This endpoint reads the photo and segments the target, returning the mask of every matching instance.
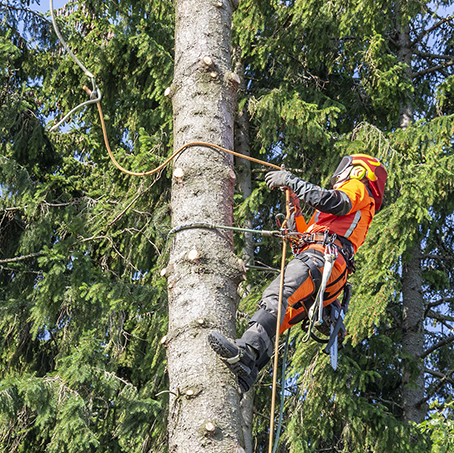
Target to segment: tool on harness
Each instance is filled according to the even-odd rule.
[[[319,291],[319,316],[316,325],[323,325],[323,298],[327,283],[331,274],[334,263],[338,256],[338,250],[332,243],[326,244],[324,253],[325,265],[323,271],[322,278],[322,282]]]
[[[293,252],[295,256],[305,249],[309,244],[320,244],[322,245],[331,244],[335,245],[345,260],[347,265],[347,269],[350,274],[355,271],[354,254],[353,246],[348,239],[338,236],[334,233],[331,235],[327,229],[324,233],[310,233],[288,232],[287,237],[292,246]]]
[[[330,362],[333,369],[337,370],[337,364],[339,345],[339,339],[341,345],[345,337],[346,331],[343,321],[348,310],[349,301],[351,296],[351,285],[347,283],[344,288],[343,300],[341,306],[333,306],[331,312],[330,337],[327,345],[323,350],[324,353],[330,354]]]
[[[318,318],[313,325],[319,326],[323,324],[323,300],[324,294],[329,278],[331,274],[334,263],[337,258],[338,254],[338,250],[336,246],[334,246],[332,242],[328,242],[330,243],[325,243],[325,249],[324,256],[325,264],[323,270],[321,283],[319,288],[315,302],[310,309],[308,315],[311,320],[315,315],[315,310],[318,309]],[[329,234],[325,234],[325,238],[327,238]],[[334,238],[334,235],[331,237]]]
[[[320,327],[316,327],[322,334],[327,336],[327,339],[320,338],[314,333],[309,323],[314,321],[307,318],[302,322],[301,326],[302,330],[308,333],[308,337],[319,343],[326,345],[322,352],[330,355],[331,366],[335,371],[337,368],[337,362],[338,350],[342,348],[346,333],[346,329],[343,321],[348,310],[349,303],[351,296],[351,285],[347,282],[343,289],[344,292],[341,304],[336,300],[325,308],[324,306],[323,314],[324,324]]]

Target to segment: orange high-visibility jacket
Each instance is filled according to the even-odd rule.
[[[375,201],[367,187],[360,180],[350,179],[334,190],[323,189],[310,183],[306,183],[305,190],[302,194],[298,187],[289,187],[295,192],[296,196],[316,210],[307,225],[302,216],[298,216],[295,220],[298,232],[306,232],[310,233],[323,232],[328,229],[330,234],[334,233],[349,240],[352,244],[355,252],[363,243],[370,225],[375,213]]]

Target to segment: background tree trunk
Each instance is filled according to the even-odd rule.
[[[240,452],[239,401],[236,382],[233,376],[211,350],[207,340],[207,333],[214,328],[231,337],[235,336],[235,315],[237,300],[237,286],[243,274],[242,267],[233,252],[232,233],[190,228],[176,234],[173,240],[168,267],[169,319],[168,344],[168,368],[171,394],[169,412],[169,452]],[[175,70],[171,92],[174,115],[174,149],[190,142],[199,141],[214,143],[229,149],[233,149],[233,125],[236,102],[237,79],[231,71],[230,41],[231,19],[234,5],[229,1],[215,3],[205,0],[177,0],[175,4],[176,25],[175,38]],[[231,225],[235,176],[232,156],[206,147],[193,147],[182,153],[174,163],[171,206],[173,227],[195,222]]]
[[[235,147],[236,151],[246,156],[250,156],[249,118],[246,103],[242,109],[237,114],[235,124]],[[252,193],[251,161],[246,159],[236,158],[236,166],[238,177],[238,186],[241,192],[243,200],[248,199]],[[254,241],[252,233],[246,232],[244,236],[243,259],[246,265],[254,265]],[[245,92],[246,86],[244,76],[244,64],[241,58],[241,51],[238,47],[236,50],[237,56],[237,60],[235,66],[235,73],[239,76],[240,84],[239,86],[240,92]],[[244,227],[248,229],[253,229],[253,215],[249,212],[247,217],[244,223]],[[246,287],[246,295],[248,290]]]
[[[412,250],[410,262],[404,263],[402,277],[402,295],[403,299],[402,322],[402,345],[405,352],[411,356],[413,360],[419,361],[424,351],[424,301],[422,289],[421,248],[418,242]],[[416,375],[411,373],[409,364],[404,365],[403,374],[402,400],[403,410],[403,420],[418,423],[423,421],[426,413],[425,408],[418,405],[423,400],[425,391],[423,362],[417,364]],[[408,65],[407,75],[411,79],[412,75],[411,64],[411,42],[408,25],[400,32],[398,41],[399,45],[398,58],[402,62]],[[399,128],[404,129],[410,126],[414,119],[414,115],[411,100],[408,94],[401,102],[399,122]]]
[[[253,424],[254,388],[242,397],[240,406],[241,408],[242,421],[241,425],[243,434],[245,453],[253,453],[253,439],[252,432]],[[235,150],[243,155],[250,156],[249,117],[246,103],[242,109],[237,112],[235,124]],[[238,187],[244,200],[248,199],[252,193],[251,161],[246,159],[236,158],[236,169],[238,177]],[[252,233],[246,232],[243,237],[244,243],[242,253],[243,259],[246,265],[254,265],[254,239]],[[244,95],[246,87],[244,76],[244,63],[241,57],[241,48],[235,47],[235,73],[239,76],[240,82],[239,89],[240,93]],[[253,229],[253,214],[249,212],[244,222],[244,228]],[[241,293],[242,297],[246,297],[249,293],[252,285],[244,283]]]
[[[421,423],[424,419],[426,412],[425,404],[421,406],[425,391],[423,363],[419,361],[424,352],[424,302],[422,292],[422,280],[420,260],[421,260],[421,251],[418,243],[413,250],[411,260],[404,265],[402,278],[403,310],[402,337],[402,345],[405,352],[411,356],[414,360],[418,361],[416,374],[412,376],[409,367],[404,367],[403,374],[402,405],[403,403],[403,419],[408,422],[412,421],[416,423]]]

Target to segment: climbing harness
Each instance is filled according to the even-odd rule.
[[[308,244],[320,244],[324,246],[324,262],[323,273],[319,272],[320,277],[315,278],[317,269],[314,264],[312,271],[312,279],[318,288],[316,296],[308,311],[307,317],[302,320],[301,327],[306,334],[302,341],[304,343],[312,339],[320,343],[329,344],[323,352],[330,353],[331,357],[331,366],[337,370],[337,355],[339,343],[337,337],[345,338],[345,327],[343,323],[351,293],[350,284],[346,283],[342,289],[344,294],[342,304],[339,308],[337,301],[332,302],[329,306],[324,307],[324,293],[334,265],[339,253],[343,256],[346,263],[348,273],[354,272],[353,247],[349,241],[334,234],[330,234],[328,230],[323,233],[310,233],[288,232],[288,240],[292,245],[295,256],[302,252]],[[330,338],[326,340],[318,338],[313,331],[314,327]]]

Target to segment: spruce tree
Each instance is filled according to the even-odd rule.
[[[81,87],[91,83],[69,57],[53,32],[49,19],[31,12],[27,1],[2,8],[2,45],[9,50],[2,66],[2,168],[1,322],[0,403],[1,407],[1,451],[115,452],[164,451],[166,434],[165,417],[168,384],[165,373],[165,352],[160,342],[166,331],[166,300],[165,281],[160,275],[166,253],[167,233],[170,226],[168,211],[169,185],[165,174],[137,179],[118,172],[107,156],[95,107],[80,109],[58,132],[49,132],[50,125],[88,97]],[[72,1],[56,16],[62,33],[70,47],[95,75],[101,92],[109,138],[117,160],[131,171],[147,170],[162,162],[171,149],[171,108],[163,93],[172,76],[173,12],[171,3],[136,2],[132,5]]]
[[[441,451],[443,438],[452,443],[452,211],[452,19],[446,9],[432,11],[429,2],[343,2],[243,0],[233,18],[234,66],[243,77],[236,124],[237,150],[277,164],[324,186],[342,155],[363,151],[381,158],[390,171],[384,207],[375,218],[366,243],[358,254],[353,296],[347,321],[349,335],[335,373],[317,344],[301,342],[304,334],[294,327],[291,342],[283,433],[278,451]],[[28,1],[2,5],[0,30],[1,128],[1,333],[0,387],[1,451],[167,451],[167,413],[173,427],[178,416],[206,400],[202,391],[192,401],[173,367],[170,386],[166,372],[165,345],[173,355],[194,343],[172,348],[187,331],[175,329],[177,318],[167,327],[167,290],[179,291],[172,277],[172,263],[185,264],[175,254],[185,236],[200,250],[213,232],[190,230],[175,236],[171,256],[167,234],[172,226],[179,226],[181,189],[196,178],[186,169],[181,183],[169,168],[156,176],[137,178],[120,173],[107,156],[95,105],[81,109],[55,133],[48,128],[87,96],[81,87],[91,82],[68,56],[52,31],[49,18],[32,12]],[[129,170],[145,171],[159,164],[179,145],[204,135],[173,138],[172,109],[181,76],[174,77],[174,12],[172,2],[71,2],[57,15],[58,24],[69,45],[95,76],[101,93],[108,134],[116,159]],[[262,166],[236,161],[235,226],[275,229],[275,215],[285,211],[282,195],[265,187]],[[218,393],[228,397],[224,407],[236,412],[220,428],[249,452],[267,450],[271,374],[265,369],[254,390],[253,438],[248,446],[242,442],[234,378],[219,363],[209,379],[227,383]],[[240,335],[280,259],[280,243],[273,238],[227,236],[239,257],[246,243],[248,262],[270,270],[248,269],[236,327]],[[230,282],[219,306],[227,307],[225,331],[233,334],[234,292],[240,274],[222,274]],[[221,321],[195,316],[197,327],[189,323],[197,342]],[[194,74],[209,76],[209,88],[224,86],[214,58],[214,70],[198,67]],[[207,448],[220,442],[217,427],[211,437],[205,430],[193,434]],[[216,1],[214,7],[226,25],[233,5]],[[421,309],[413,326],[408,322],[414,300],[409,290],[417,295]],[[202,281],[210,276],[201,259],[191,264]],[[418,351],[407,348],[412,329],[424,344]],[[229,270],[238,270],[238,262],[227,245]],[[219,154],[220,176],[233,162]],[[186,161],[195,150],[183,154],[176,168],[195,165]],[[197,151],[208,159],[217,152],[203,148]],[[191,380],[200,384],[205,375],[196,371]],[[223,120],[232,125],[231,106]],[[170,225],[171,189],[175,211]],[[224,144],[233,147],[231,130]],[[406,284],[416,274],[421,283]],[[426,419],[418,426],[406,421]],[[181,441],[171,432],[173,446]],[[232,178],[226,199],[232,197]],[[222,40],[231,33],[225,26]],[[451,0],[439,5],[450,8]]]
[[[437,13],[418,3],[407,3],[397,15],[395,3],[379,4],[363,1],[352,4],[309,2],[288,2],[284,5],[271,2],[245,2],[238,33],[246,68],[250,75],[248,104],[252,113],[252,131],[256,120],[257,144],[251,147],[257,151],[269,150],[271,155],[302,169],[304,177],[325,183],[337,160],[346,153],[365,152],[380,157],[389,168],[388,203],[375,220],[367,242],[357,258],[357,272],[353,279],[354,295],[349,316],[350,342],[343,352],[343,370],[332,376],[323,355],[317,354],[319,347],[301,345],[302,334],[295,332],[295,353],[289,365],[302,385],[293,387],[288,403],[286,434],[290,451],[315,451],[319,448],[344,448],[361,451],[367,446],[377,451],[427,450],[426,440],[413,431],[417,444],[409,444],[411,425],[403,424],[405,405],[400,396],[403,388],[413,391],[419,363],[424,358],[430,380],[419,406],[450,389],[449,365],[443,372],[428,371],[426,351],[418,358],[402,352],[401,270],[416,245],[425,245],[433,227],[449,232],[447,225],[435,220],[434,203],[441,196],[449,218],[452,192],[448,183],[451,174],[450,147],[452,120],[449,114],[451,18],[443,9]],[[439,253],[432,254],[426,249],[422,255],[422,286],[415,289],[418,294],[434,286],[425,276],[449,279]],[[426,331],[427,353],[451,347],[451,338],[438,327],[435,332]],[[408,23],[413,33],[412,74],[399,47],[399,38]],[[426,118],[405,131],[397,130],[403,108],[410,106],[416,118]],[[424,302],[425,310],[451,300],[444,295],[448,285],[436,298],[434,289]],[[265,448],[267,423],[256,417],[256,429]],[[412,198],[402,187],[418,187],[419,179],[419,198]],[[269,397],[265,387],[264,399],[256,399],[256,404],[268,405]],[[312,120],[318,115],[325,127],[317,127]],[[433,313],[439,322],[446,321],[446,314]],[[430,347],[434,337],[439,340],[432,351]],[[259,221],[269,218],[263,211]],[[262,383],[270,382],[265,373]],[[330,120],[323,123],[323,114]],[[422,327],[423,317],[416,324]],[[429,255],[438,257],[429,261]]]

